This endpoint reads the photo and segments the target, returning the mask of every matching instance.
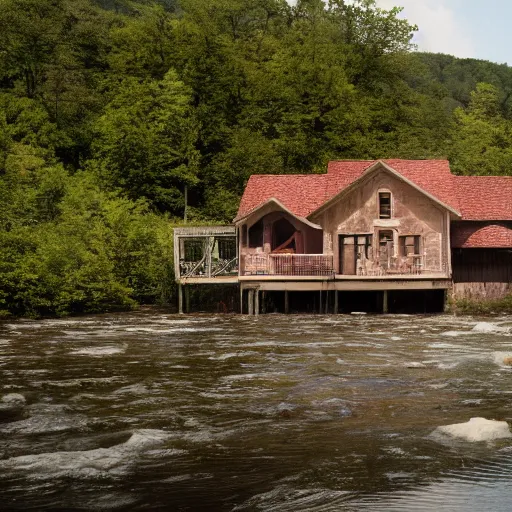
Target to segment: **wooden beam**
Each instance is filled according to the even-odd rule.
[[[383,293],[383,313],[386,314],[389,312],[388,305],[388,290],[384,290]]]
[[[254,291],[255,295],[255,300],[254,313],[257,317],[259,315],[260,309],[260,293],[259,289],[257,289]]]
[[[289,312],[289,294],[288,290],[285,290],[284,293],[284,310],[285,314],[288,314]]]
[[[338,298],[339,293],[338,290],[334,290],[334,314],[338,314],[339,308],[339,296]]]

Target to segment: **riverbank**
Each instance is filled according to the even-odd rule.
[[[512,294],[500,299],[491,300],[459,299],[451,299],[448,304],[448,311],[458,315],[487,315],[512,314]]]

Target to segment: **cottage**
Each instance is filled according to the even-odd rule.
[[[176,231],[176,275],[180,285],[223,280],[240,284],[242,311],[259,313],[266,306],[268,294],[273,294],[273,302],[286,312],[299,295],[316,311],[333,312],[361,309],[373,311],[398,311],[411,302],[421,302],[425,311],[442,309],[449,291],[458,297],[493,298],[502,296],[511,290],[512,272],[512,177],[461,177],[452,175],[447,160],[380,160],[376,161],[334,161],[329,163],[327,173],[308,175],[252,175],[248,182],[233,226],[214,229],[183,228]]]

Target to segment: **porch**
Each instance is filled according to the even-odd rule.
[[[405,279],[441,279],[449,277],[445,270],[430,269],[423,264],[423,258],[417,257],[394,261],[387,265],[379,265],[367,260],[368,265],[358,265],[356,273],[344,274],[337,273],[333,255],[315,254],[279,254],[258,252],[241,255],[240,262],[240,279],[251,277],[260,278],[295,278],[299,280],[307,278],[317,278],[343,280],[364,280],[362,281]]]

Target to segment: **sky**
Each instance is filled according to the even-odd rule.
[[[512,0],[376,0],[379,7],[389,9],[394,6],[400,6],[404,8],[401,16],[407,18],[409,22],[418,26],[419,30],[416,34],[413,41],[420,51],[425,51],[449,54],[464,58],[474,58],[512,65],[512,32],[510,26],[512,18]]]
[[[419,29],[413,40],[419,51],[450,54],[462,58],[473,58],[487,60],[501,64],[505,63],[512,66],[512,30],[510,26],[512,19],[512,0],[376,0],[377,5],[384,9],[389,9],[395,6],[399,6],[404,8],[400,16],[408,19],[411,24],[416,24]],[[295,4],[297,0],[287,0],[291,4]]]

